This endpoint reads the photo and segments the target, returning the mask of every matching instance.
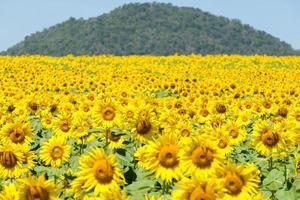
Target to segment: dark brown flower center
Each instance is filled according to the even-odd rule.
[[[49,200],[50,198],[48,191],[44,188],[40,186],[31,186],[29,187],[28,187],[26,195],[26,200]]]
[[[17,159],[14,153],[10,151],[6,151],[8,152],[1,152],[0,157],[1,164],[6,168],[13,168],[17,163]]]
[[[277,133],[270,131],[266,131],[268,132],[263,133],[261,137],[261,139],[264,145],[266,145],[270,147],[271,147],[275,146],[278,142],[279,141],[279,137]]]

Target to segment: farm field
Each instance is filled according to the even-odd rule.
[[[57,199],[102,200],[169,200],[213,200],[282,199],[289,200],[300,199],[299,151],[300,135],[300,57],[292,56],[285,57],[224,55],[206,56],[197,55],[183,56],[79,56],[51,57],[34,55],[36,56],[0,56],[0,200],[52,200]]]

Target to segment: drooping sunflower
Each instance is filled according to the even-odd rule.
[[[135,156],[139,162],[138,164],[155,174],[156,178],[160,178],[162,181],[171,182],[173,178],[177,180],[181,179],[183,175],[182,170],[182,166],[178,155],[180,147],[178,143],[178,140],[175,134],[169,133],[171,134],[164,134],[153,140],[141,148],[141,150],[138,150]]]
[[[227,163],[227,165],[223,165],[222,167],[217,169],[217,175],[220,180],[223,187],[224,192],[224,196],[223,199],[226,200],[238,200],[242,199],[249,200],[253,198],[253,196],[257,195],[259,191],[259,186],[260,180],[259,175],[259,171],[255,165],[251,164],[240,164],[238,165],[230,163]]]
[[[10,185],[6,185],[2,186],[4,187],[0,194],[0,200],[20,200],[19,196],[19,192],[17,188],[16,184],[8,184]]]
[[[215,177],[209,177],[202,175],[201,176],[196,178],[192,177],[191,179],[185,178],[184,178],[179,182],[177,183],[178,189],[173,191],[172,194],[172,199],[177,200],[221,200],[223,196],[222,186],[219,182]]]
[[[6,178],[17,178],[21,176],[23,171],[21,170],[23,169],[22,164],[22,152],[21,152],[19,147],[15,145],[14,146],[10,146],[6,145],[4,146],[0,146],[0,177],[5,179]]]
[[[94,112],[93,116],[95,116],[95,120],[98,126],[99,126],[104,129],[108,129],[114,127],[112,126],[116,126],[118,127],[121,125],[122,121],[122,114],[120,110],[120,107],[116,101],[110,98],[106,98],[96,103],[93,112]]]
[[[94,191],[94,195],[98,195],[104,192],[107,192],[111,190],[119,189],[119,184],[125,184],[124,178],[120,170],[117,165],[116,160],[116,156],[112,154],[107,156],[103,149],[98,148],[94,148],[87,155],[83,155],[80,159],[80,164],[79,171],[76,175],[82,184],[82,188],[88,192],[90,191]]]
[[[29,177],[25,179],[20,179],[19,192],[20,199],[29,200],[37,199],[50,200],[59,200],[56,193],[56,188],[55,184],[53,180],[46,180],[44,176],[39,176],[38,178],[34,177]]]
[[[182,163],[182,166],[186,175],[192,175],[196,177],[200,177],[201,175],[205,175],[209,176],[215,174],[215,169],[223,163],[221,162],[225,159],[224,154],[218,152],[221,151],[217,147],[213,142],[213,138],[206,135],[184,138],[180,142],[181,146],[181,150],[179,153],[179,157]]]
[[[40,152],[40,156],[41,160],[47,165],[50,165],[54,167],[60,167],[63,162],[68,162],[68,159],[70,155],[71,150],[71,146],[68,145],[67,146],[65,137],[59,136],[53,136],[53,137],[49,139],[49,141],[43,143]]]

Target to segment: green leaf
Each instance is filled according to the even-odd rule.
[[[283,172],[276,169],[273,169],[267,176],[263,181],[263,186],[272,191],[275,191],[280,189],[284,187],[285,177],[284,179],[284,174]]]
[[[300,175],[298,175],[295,179],[293,185],[297,191],[300,190]]]

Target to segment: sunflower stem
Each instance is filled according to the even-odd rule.
[[[272,154],[269,159],[269,170],[272,170],[273,168],[273,161]]]

